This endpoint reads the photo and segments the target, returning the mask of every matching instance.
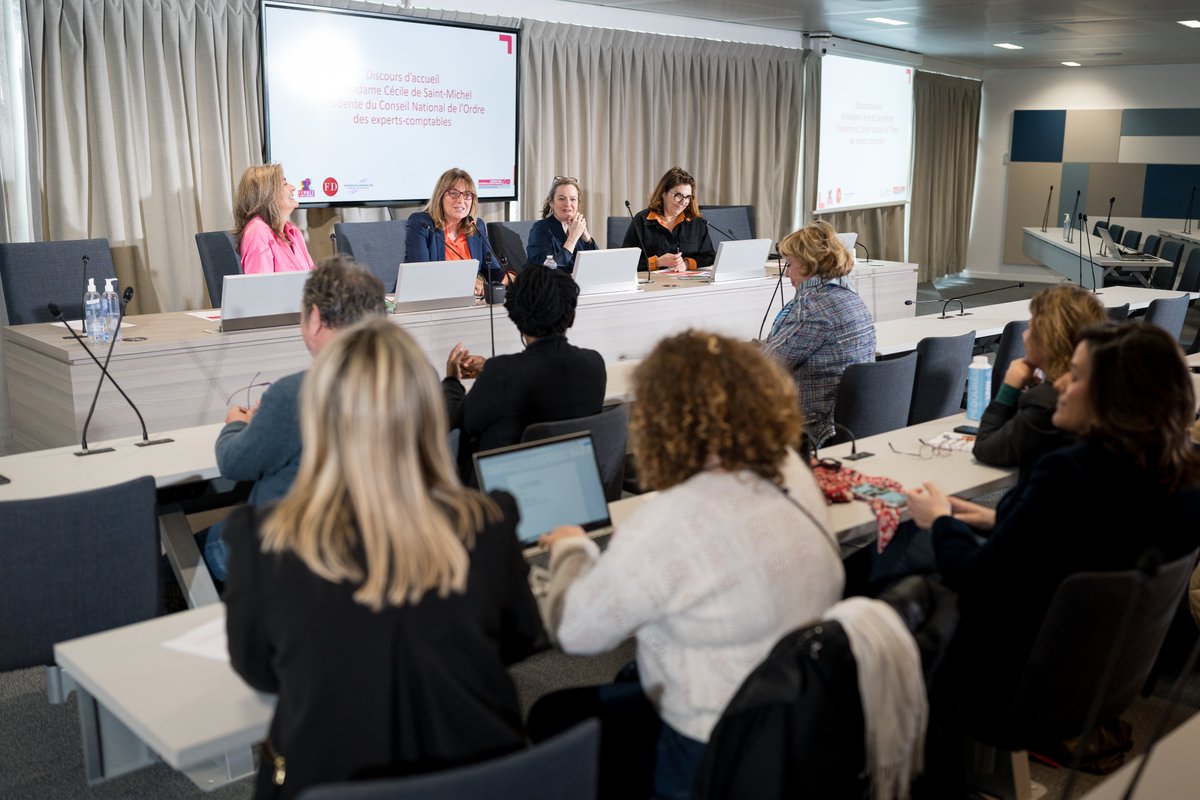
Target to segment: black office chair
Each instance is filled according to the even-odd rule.
[[[1182,255],[1182,242],[1172,239],[1168,239],[1163,242],[1158,254],[1159,258],[1171,262],[1169,266],[1159,266],[1154,269],[1150,281],[1152,288],[1158,289],[1169,290],[1174,288],[1175,279]]]
[[[1173,339],[1178,340],[1181,335],[1188,308],[1189,298],[1185,293],[1176,297],[1152,300],[1143,319],[1145,323],[1157,325],[1171,335]]]
[[[1089,710],[1099,698],[1099,719],[1118,715],[1131,704],[1149,676],[1178,605],[1183,598],[1197,556],[1196,551],[1159,567],[1150,579],[1137,570],[1077,573],[1064,580],[1053,598],[1015,692],[1001,719],[975,720],[971,733],[985,745],[974,749],[986,757],[971,759],[976,768],[968,780],[974,787],[995,796],[1013,797],[1013,781],[1028,787],[1027,748],[1046,748],[1084,732]],[[1119,649],[1113,639],[1127,609],[1132,613]],[[1103,686],[1111,656],[1116,658],[1109,681]],[[978,768],[988,763],[1000,767],[992,771]],[[995,757],[995,750],[1008,757]]]
[[[1128,320],[1130,307],[1129,302],[1122,305],[1106,308],[1106,314],[1111,321],[1120,323]]]
[[[383,282],[386,291],[395,292],[399,266],[405,259],[406,222],[388,220],[376,222],[348,223],[343,222],[334,224],[334,233],[338,252],[349,255],[368,268]]]
[[[719,242],[731,238],[738,240],[754,239],[756,229],[755,210],[753,205],[732,205],[728,206],[705,206],[700,208],[702,217],[709,222],[710,239],[715,247]],[[726,237],[725,233],[733,234]]]
[[[524,430],[521,441],[528,442],[584,431],[591,432],[607,502],[611,502],[620,499],[623,487],[629,416],[628,406],[622,403],[607,408],[595,415],[565,420],[531,424]]]
[[[899,358],[849,365],[841,377],[834,409],[834,421],[848,430],[857,439],[902,428],[907,425],[918,357],[915,352]],[[849,436],[839,429],[825,445],[850,441]]]
[[[1008,322],[1002,332],[995,354],[993,364],[991,386],[991,395],[993,399],[998,392],[1008,368],[1012,361],[1025,356],[1023,333],[1029,326],[1029,320],[1016,320]]]
[[[1108,228],[1110,237],[1114,243],[1120,243],[1124,234],[1125,228],[1123,225],[1117,224],[1111,224]]]
[[[1180,291],[1191,292],[1200,292],[1200,245],[1191,250],[1184,264],[1184,270],[1177,287]]]
[[[1092,234],[1094,236],[1098,236],[1101,229],[1107,229],[1109,226],[1108,222],[1104,220],[1097,220],[1093,227]]]
[[[510,800],[593,800],[596,796],[600,728],[597,720],[589,719],[551,738],[511,754],[475,764],[431,773],[400,778],[340,783],[311,787],[300,794],[297,800],[473,800],[486,797]]]
[[[1142,232],[1132,229],[1128,229],[1124,234],[1120,243],[1123,247],[1136,250],[1141,243]]]
[[[241,264],[232,233],[228,231],[198,232],[195,238],[211,307],[220,309],[222,300],[223,280],[225,276],[241,274]]]
[[[918,342],[916,354],[918,358],[907,425],[913,425],[958,413],[962,407],[962,401],[976,336],[974,330],[961,335],[950,337],[929,337]],[[894,393],[901,391],[898,386]]]
[[[606,245],[608,249],[614,249],[623,247],[624,238],[631,224],[631,220],[629,216],[611,216],[607,218],[606,241]]]
[[[67,319],[83,319],[82,299],[88,285],[84,279],[83,256],[89,257],[87,276],[94,278],[97,291],[103,292],[105,279],[116,277],[109,243],[106,238],[80,240],[0,244],[0,275],[9,324],[14,325],[55,321],[47,307],[51,303],[58,305]]]
[[[487,223],[489,241],[493,249],[507,269],[519,272],[527,263],[527,249],[530,230],[537,220],[521,220],[519,221],[499,221]]]
[[[1159,247],[1161,243],[1161,237],[1157,234],[1147,235],[1142,245],[1141,250],[1144,254],[1151,255],[1157,255]]]

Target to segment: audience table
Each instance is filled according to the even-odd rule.
[[[1083,237],[1077,229],[1074,233],[1074,240],[1071,244],[1063,240],[1063,228],[1051,228],[1044,232],[1039,227],[1024,227],[1023,232],[1023,252],[1026,256],[1071,280],[1080,281],[1086,286],[1096,288],[1103,287],[1104,277],[1114,274],[1117,270],[1134,274],[1142,286],[1149,287],[1148,274],[1156,267],[1169,266],[1170,262],[1157,258],[1133,261],[1126,261],[1110,256],[1100,256],[1103,241],[1097,236],[1089,235]]]

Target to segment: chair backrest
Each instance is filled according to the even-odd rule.
[[[1156,256],[1161,242],[1161,237],[1157,234],[1151,234],[1146,236],[1141,248],[1143,253]]]
[[[746,240],[756,238],[756,223],[754,205],[732,205],[730,206],[705,206],[700,209],[703,218],[709,222],[710,238],[714,246],[719,242],[727,239]],[[733,236],[725,236],[726,232]]]
[[[231,231],[197,232],[195,238],[211,307],[220,309],[222,300],[223,280],[225,276],[241,274],[241,263],[236,248],[236,244]]]
[[[834,411],[834,421],[849,430],[856,439],[901,428],[908,424],[909,408],[917,363],[917,354],[913,352],[899,358],[849,365],[841,376]],[[839,430],[827,444],[848,441],[848,436]]]
[[[520,441],[527,442],[583,431],[591,432],[607,502],[611,502],[620,499],[624,480],[624,469],[627,445],[629,414],[628,406],[622,403],[606,408],[596,415],[565,420],[537,423],[527,426]]]
[[[1177,297],[1152,300],[1143,319],[1145,323],[1157,325],[1165,330],[1177,341],[1180,337],[1188,308],[1188,295],[1182,294]]]
[[[998,392],[1008,368],[1012,361],[1025,356],[1025,350],[1023,340],[1023,333],[1029,326],[1029,320],[1016,320],[1008,322],[1002,332],[995,354],[993,365],[991,387],[991,395],[993,399]]]
[[[82,300],[87,285],[83,278],[82,258],[86,255],[89,259],[88,276],[94,278],[97,291],[102,292],[105,279],[116,277],[109,243],[106,238],[80,240],[0,244],[0,275],[9,325],[55,321],[46,307],[51,303],[57,304],[67,319],[82,319]]]
[[[1094,225],[1092,232],[1092,236],[1098,236],[1099,230],[1103,229],[1107,229],[1109,226],[1108,222],[1104,220],[1098,220]]]
[[[1129,314],[1130,306],[1129,302],[1122,305],[1106,308],[1106,313],[1109,319],[1115,322],[1122,322],[1127,321]]]
[[[622,247],[625,236],[631,223],[631,219],[627,216],[611,216],[607,218],[606,243],[606,249],[613,249]]]
[[[1120,243],[1123,247],[1135,249],[1138,248],[1141,242],[1142,232],[1132,229],[1128,229],[1124,234]]]
[[[351,223],[335,223],[334,231],[338,252],[352,256],[355,260],[367,267],[383,282],[386,291],[391,292],[395,291],[399,265],[404,261],[405,251],[406,223],[402,221],[387,220],[375,222]]]
[[[918,342],[916,353],[918,357],[911,402],[907,424],[912,425],[955,414],[961,409],[963,396],[975,340],[975,330],[961,335],[950,337],[929,337]]]
[[[341,783],[311,787],[300,794],[298,800],[472,800],[485,797],[504,798],[508,800],[559,800],[566,797],[575,800],[592,800],[596,795],[600,726],[596,719],[588,719],[560,734],[517,752],[479,763],[426,774],[401,778]]]
[[[159,543],[154,479],[144,477],[106,488],[41,499],[0,502],[0,549],[4,554],[0,577],[0,672],[54,663],[52,649],[55,643],[155,617],[159,608]]]
[[[1191,250],[1184,264],[1183,274],[1180,280],[1177,288],[1181,291],[1192,292],[1200,292],[1200,245]]]
[[[1125,230],[1125,226],[1118,224],[1110,224],[1108,228],[1109,233],[1113,242],[1117,243],[1121,241]]]
[[[1173,288],[1176,276],[1182,255],[1182,243],[1173,239],[1168,239],[1163,242],[1158,254],[1159,258],[1171,262],[1171,266],[1160,266],[1155,268],[1151,280],[1152,288],[1169,290]]]
[[[1186,587],[1197,557],[1196,551],[1174,561],[1160,565],[1153,577],[1145,578],[1137,570],[1079,573],[1069,576],[1057,589],[1025,666],[1010,708],[1010,724],[1017,737],[1023,731],[1041,741],[1055,741],[1081,734],[1089,709],[1103,688],[1101,717],[1119,714],[1128,707],[1146,681]],[[1132,615],[1123,642],[1114,642],[1125,611],[1132,605]],[[1108,660],[1118,646],[1116,666],[1106,688],[1101,686]]]
[[[499,221],[487,223],[489,243],[503,263],[507,262],[507,268],[519,272],[521,268],[527,264],[527,249],[529,234],[536,220],[520,220],[518,221]]]

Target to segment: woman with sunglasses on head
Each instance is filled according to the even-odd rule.
[[[659,181],[650,196],[647,208],[634,215],[621,247],[635,247],[642,251],[639,260],[639,270],[663,270],[678,271],[706,269],[715,261],[715,249],[710,238],[707,223],[701,216],[696,196],[696,181],[689,173],[676,166],[667,171]]]
[[[553,182],[542,209],[542,218],[533,225],[529,232],[526,263],[543,265],[548,257],[552,258],[555,266],[569,273],[573,272],[575,254],[582,250],[596,250],[597,245],[590,233],[586,220],[579,207],[581,190],[578,180],[572,177],[556,176]]]
[[[504,266],[496,262],[487,238],[486,224],[478,218],[478,196],[475,182],[466,170],[452,168],[441,174],[425,210],[412,214],[406,222],[406,246],[404,259],[405,263],[475,259],[481,264],[475,293],[482,296],[484,281],[507,283],[510,278]]]
[[[313,270],[314,263],[299,229],[287,219],[298,206],[295,196],[295,187],[288,182],[279,163],[247,167],[236,190],[234,205],[234,236],[243,274],[250,274]]]

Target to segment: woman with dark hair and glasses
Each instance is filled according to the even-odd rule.
[[[580,209],[581,188],[576,178],[556,175],[542,209],[542,219],[535,223],[530,230],[527,248],[527,263],[545,265],[547,257],[552,258],[555,266],[569,273],[573,272],[575,254],[582,250],[594,250],[598,247],[591,235],[585,218]]]
[[[667,171],[658,182],[650,196],[647,208],[634,215],[621,247],[636,247],[643,251],[639,261],[639,270],[666,270],[677,271],[705,269],[711,266],[715,259],[715,249],[710,238],[707,223],[701,216],[696,196],[696,181],[689,173],[676,166]]]
[[[404,259],[405,263],[475,259],[481,264],[475,294],[482,295],[484,281],[508,283],[509,277],[503,265],[495,262],[487,235],[485,223],[478,218],[478,195],[475,183],[467,171],[452,167],[441,175],[425,210],[412,214],[406,222],[406,245]]]

